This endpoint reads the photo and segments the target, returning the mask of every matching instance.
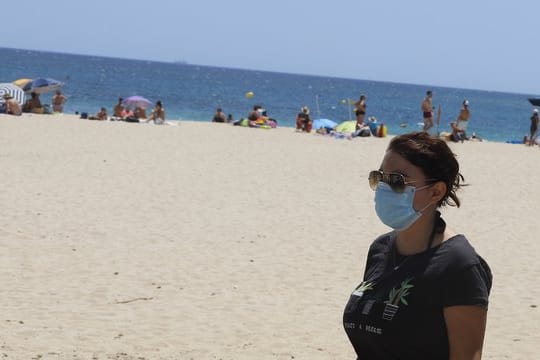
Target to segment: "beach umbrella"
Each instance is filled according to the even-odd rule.
[[[335,130],[339,132],[348,133],[352,133],[356,131],[356,120],[347,120],[349,121],[345,121],[336,126]]]
[[[21,89],[28,83],[32,81],[32,79],[26,78],[21,78],[14,81],[13,80],[13,84],[21,88]]]
[[[40,94],[60,89],[64,84],[57,80],[50,78],[37,78],[29,82],[24,85],[23,90],[28,93],[33,92]]]
[[[325,128],[333,128],[337,126],[338,124],[335,122],[329,119],[323,119],[315,119],[313,122],[313,129],[315,129],[316,130],[324,127]]]
[[[3,97],[5,94],[9,94],[21,105],[23,105],[25,101],[25,95],[23,90],[17,86],[16,86],[11,83],[1,83],[0,86],[0,103],[4,103],[5,101]]]
[[[125,107],[130,108],[135,108],[140,107],[145,109],[153,104],[152,103],[151,101],[141,96],[131,96],[126,98],[122,101],[122,105]]]

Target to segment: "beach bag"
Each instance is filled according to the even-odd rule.
[[[377,130],[377,137],[386,137],[387,133],[387,127],[383,124],[381,124]]]
[[[82,112],[80,116],[80,119],[88,119],[88,113],[84,112]]]
[[[378,124],[375,122],[368,122],[368,125],[372,134],[372,135],[377,136]]]
[[[128,116],[130,117],[126,117],[125,120],[127,122],[135,123],[139,123],[139,119],[137,117],[133,116]]]

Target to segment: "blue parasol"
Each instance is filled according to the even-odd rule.
[[[335,122],[329,119],[323,119],[325,118],[321,119],[315,119],[313,122],[313,129],[315,129],[316,130],[324,127],[325,128],[335,128],[338,124]]]
[[[60,89],[64,84],[57,80],[50,78],[37,78],[27,83],[23,86],[23,90],[27,93],[36,92],[34,93],[40,94]]]

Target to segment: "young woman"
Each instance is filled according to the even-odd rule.
[[[464,235],[457,234],[448,228],[436,209],[444,205],[461,205],[456,193],[460,186],[461,176],[457,160],[445,141],[431,137],[425,131],[395,137],[390,143],[379,169],[369,173],[369,184],[375,192],[375,210],[381,221],[395,230],[376,238],[368,252],[363,280],[351,295],[344,312],[344,327],[359,359],[480,359],[485,331],[488,301],[492,278],[489,266],[475,251]]]
[[[364,125],[364,119],[366,112],[366,99],[365,95],[361,95],[360,98],[355,104],[356,107],[355,112],[357,122],[356,123],[356,130],[361,129]]]
[[[165,110],[161,101],[158,100],[155,105],[154,109],[152,111],[150,116],[147,121],[147,122],[152,121],[154,121],[154,124],[161,125],[165,123]]]
[[[123,98],[119,96],[117,104],[114,107],[113,112],[113,116],[121,119],[128,116],[130,115],[127,115],[127,111],[122,104]],[[132,115],[134,114],[129,114]]]

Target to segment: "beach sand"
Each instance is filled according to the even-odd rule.
[[[373,207],[373,193],[367,185],[367,172],[378,168],[389,138],[358,138],[351,141],[295,132],[290,128],[266,130],[235,127],[225,124],[182,122],[178,127],[81,120],[72,115],[0,115],[0,244],[2,251],[0,266],[0,359],[352,359],[355,355],[342,327],[342,312],[352,290],[361,280],[366,252],[374,237],[388,230],[377,218]],[[470,185],[459,192],[463,207],[442,209],[445,220],[457,232],[464,233],[490,265],[494,275],[484,352],[484,359],[536,359],[540,348],[540,277],[538,212],[540,208],[540,148],[498,143],[468,142],[450,145],[460,160],[462,174]]]

